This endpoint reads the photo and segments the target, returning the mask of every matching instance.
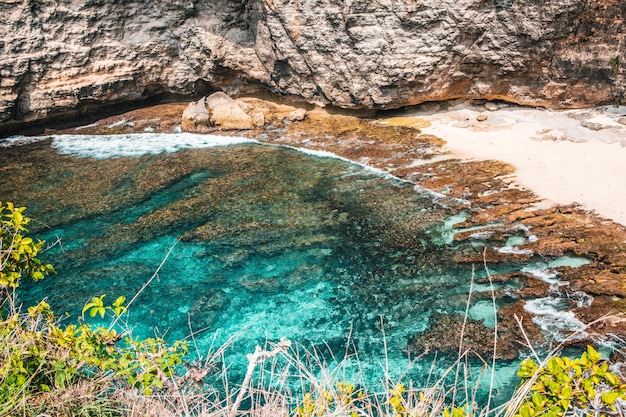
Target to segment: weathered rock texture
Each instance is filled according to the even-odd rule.
[[[0,129],[56,115],[92,109],[105,104],[136,102],[165,94],[202,95],[220,88],[229,93],[241,92],[251,85],[262,85],[280,94],[300,96],[313,103],[350,107],[393,108],[428,101],[462,97],[510,100],[518,103],[556,107],[571,107],[610,103],[624,99],[624,72],[626,3],[620,0],[593,1],[573,0],[440,0],[175,0],[153,1],[75,0],[64,2],[48,0],[1,0],[0,11]]]

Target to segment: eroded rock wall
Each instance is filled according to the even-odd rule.
[[[0,121],[33,120],[83,106],[140,100],[162,93],[190,94],[225,85],[233,86],[255,75],[262,67],[253,50],[254,40],[245,23],[240,21],[242,3],[218,0],[192,1],[165,0],[159,1],[76,0],[64,2],[48,0],[1,0],[0,8]]]
[[[311,98],[320,96],[324,100],[342,105],[362,105],[374,107],[393,107],[402,104],[461,97],[511,100],[520,103],[558,107],[604,103],[623,98],[622,62],[614,62],[617,56],[622,57],[625,49],[623,32],[626,3],[618,1],[454,0],[346,0],[268,0],[259,8],[262,17],[257,34],[257,53],[271,70],[271,82],[281,90]]]
[[[619,0],[556,0],[550,1],[524,0],[184,0],[147,1],[95,0],[57,2],[50,0],[0,0],[0,121],[5,125],[30,121],[81,108],[146,99],[164,93],[189,95],[219,89],[232,93],[258,83],[278,93],[303,97],[310,102],[348,107],[393,108],[428,101],[456,98],[501,99],[526,104],[554,107],[577,107],[623,101],[626,87],[624,75],[626,3]]]

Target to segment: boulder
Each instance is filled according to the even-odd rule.
[[[305,110],[303,109],[297,109],[292,111],[287,115],[286,119],[289,121],[300,121],[304,120],[307,114]]]
[[[206,98],[206,106],[210,115],[210,121],[216,126],[226,130],[242,130],[253,129],[255,125],[251,116],[246,112],[249,108],[246,104],[233,99],[223,92],[217,92]]]
[[[181,128],[185,131],[201,131],[210,125],[210,116],[205,105],[205,98],[202,98],[196,102],[190,102],[183,112]]]
[[[183,120],[187,120],[200,123],[204,122],[208,122],[210,117],[205,105],[205,98],[201,98],[198,102],[191,102],[183,112]]]
[[[265,126],[266,118],[263,112],[257,111],[256,113],[252,113],[251,116],[252,118],[252,122],[255,127],[261,127]]]
[[[486,102],[484,105],[485,108],[489,111],[496,111],[500,108],[499,107],[496,103],[492,102]]]

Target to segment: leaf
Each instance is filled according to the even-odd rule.
[[[572,395],[572,390],[570,386],[563,386],[562,391],[561,389],[561,394],[559,397],[559,398],[568,400],[571,399]]]
[[[535,392],[532,396],[532,398],[531,399],[536,408],[539,409],[543,408],[544,404],[545,401],[543,396],[538,392]]]
[[[123,305],[127,297],[123,296],[119,296],[112,305],[114,313],[116,316],[120,316],[122,314],[127,311],[127,308]]]
[[[601,354],[596,351],[591,345],[588,345],[586,354],[587,353],[589,360],[593,363],[594,363],[598,362],[601,358]]]
[[[611,391],[609,392],[604,392],[602,395],[602,400],[605,404],[610,405],[611,405],[616,401],[619,396],[618,392]]]
[[[82,314],[89,310],[91,317],[95,317],[96,314],[100,314],[103,319],[105,311],[104,304],[103,300],[106,294],[104,294],[98,297],[94,296],[89,303],[88,303],[83,307]]]
[[[520,407],[519,414],[523,417],[532,417],[535,415],[535,411],[534,410],[530,405],[527,404]]]
[[[115,307],[117,307],[122,306],[126,299],[126,297],[124,296],[119,296],[113,303],[112,305]]]
[[[604,378],[610,385],[614,387],[618,385],[619,385],[619,380],[615,374],[608,372],[604,375]]]
[[[98,313],[101,317],[102,318],[104,318],[105,313],[105,309],[102,307],[92,307],[90,310],[90,315],[91,317],[95,317]]]

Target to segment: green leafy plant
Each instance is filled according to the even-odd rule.
[[[364,394],[361,390],[357,390],[354,384],[347,382],[337,382],[331,390],[323,389],[314,393],[308,392],[304,394],[303,399],[297,408],[293,412],[295,416],[304,417],[319,417],[331,414],[351,415],[349,417],[358,417],[360,406],[364,398]]]
[[[514,417],[531,417],[542,415],[549,417],[560,417],[573,410],[582,410],[587,413],[593,413],[597,415],[607,415],[617,411],[615,404],[618,399],[626,400],[626,384],[622,383],[616,375],[610,372],[608,363],[601,360],[601,354],[589,345],[580,358],[572,359],[566,356],[550,358],[542,368],[532,359],[525,359],[521,364],[518,373],[523,382],[532,381],[532,387],[530,392],[518,409]]]
[[[40,240],[36,241],[24,235],[28,231],[26,227],[31,220],[24,216],[25,207],[16,207],[10,202],[4,204],[0,201],[0,288],[17,288],[21,279],[26,276],[38,281],[54,271],[52,265],[41,262],[37,257],[43,248],[44,242]]]

